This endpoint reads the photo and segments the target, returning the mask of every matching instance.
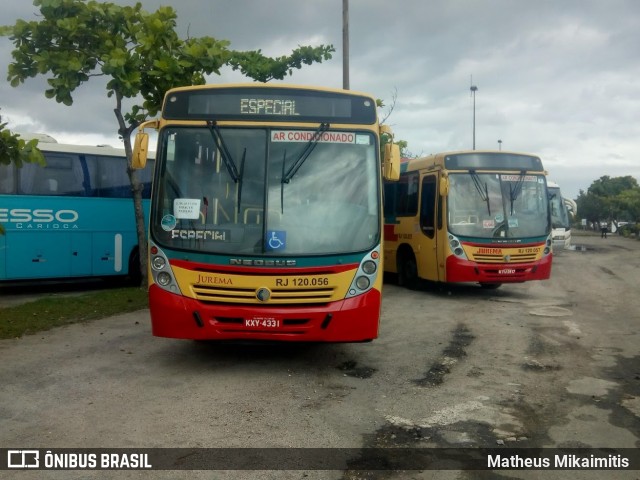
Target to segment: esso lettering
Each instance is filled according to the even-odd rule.
[[[72,223],[77,221],[79,217],[78,211],[70,210],[34,209],[11,209],[6,216],[6,209],[0,210],[0,220],[16,223],[28,222],[43,223],[59,222],[60,223]]]
[[[44,209],[37,209],[32,211],[32,221],[37,222],[45,223],[52,222],[54,219],[53,211]]]

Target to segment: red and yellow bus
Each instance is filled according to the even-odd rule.
[[[402,162],[400,181],[385,183],[385,216],[384,271],[397,274],[399,283],[413,288],[421,280],[449,283],[472,282],[487,288],[497,288],[502,284],[546,279],[550,276],[552,260],[551,222],[545,170],[539,157],[533,155],[500,151],[478,151],[477,150],[435,154]]]
[[[368,341],[377,338],[381,303],[382,275],[382,176],[399,177],[399,148],[389,143],[381,153],[381,136],[391,132],[378,124],[375,99],[369,95],[343,90],[286,85],[236,84],[191,86],[167,91],[160,119],[142,124],[135,141],[134,160],[137,167],[143,167],[148,140],[147,127],[157,129],[158,138],[149,227],[149,298],[153,335],[172,338],[341,342]]]

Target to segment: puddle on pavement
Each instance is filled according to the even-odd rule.
[[[570,316],[574,313],[569,309],[557,306],[543,306],[529,311],[528,313],[535,316],[554,317]]]

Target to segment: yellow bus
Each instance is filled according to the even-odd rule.
[[[173,338],[347,342],[370,341],[378,336],[382,283],[382,177],[399,177],[399,149],[390,142],[381,151],[381,135],[391,132],[379,125],[374,97],[358,92],[290,85],[234,84],[190,86],[167,91],[160,119],[142,124],[134,145],[134,163],[138,168],[144,165],[148,139],[147,128],[157,129],[158,138],[149,227],[150,307],[153,335]]]
[[[500,284],[549,279],[552,262],[552,246],[549,201],[545,172],[540,158],[533,155],[511,152],[474,150],[435,154],[402,162],[400,181],[385,183],[385,216],[384,271],[397,274],[399,283],[413,288],[421,280],[449,283],[472,282],[487,288],[498,288]]]

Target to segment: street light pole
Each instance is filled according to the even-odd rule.
[[[501,151],[502,141],[500,138],[498,141],[499,151]]]
[[[472,94],[473,98],[473,150],[475,150],[476,144],[475,137],[476,139],[476,131],[475,110],[475,102],[476,92],[478,89],[478,87],[472,84],[470,87],[470,90]]]
[[[349,4],[349,0],[343,0],[343,69],[343,89],[349,90],[350,86],[349,77]]]

